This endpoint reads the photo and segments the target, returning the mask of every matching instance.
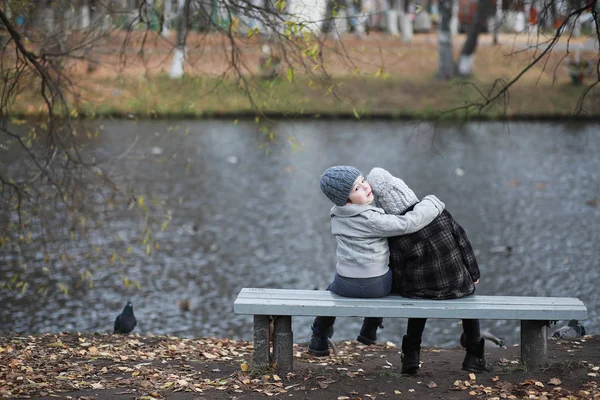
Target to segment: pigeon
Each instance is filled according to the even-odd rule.
[[[115,320],[113,333],[128,334],[134,329],[137,324],[137,322],[133,312],[133,307],[130,301],[129,301],[124,308],[121,314],[118,315]]]
[[[484,330],[480,332],[480,337],[485,339],[495,344],[500,347],[506,348],[505,342],[502,338],[498,337],[497,337],[487,330]],[[464,333],[462,333],[460,339],[461,346],[466,349],[466,337]]]
[[[570,320],[567,326],[563,326],[555,331],[552,336],[553,338],[564,339],[569,339],[578,338],[586,335],[586,332],[584,326],[580,324],[578,320]]]

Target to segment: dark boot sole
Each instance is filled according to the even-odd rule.
[[[415,375],[418,371],[419,367],[410,367],[406,368],[402,368],[402,369],[401,373],[405,375]]]
[[[329,350],[321,351],[317,351],[309,349],[308,352],[312,355],[318,357],[323,357],[331,355]]]
[[[361,343],[365,344],[366,345],[373,345],[377,342],[361,335],[359,335],[356,340]]]
[[[479,373],[487,372],[491,372],[492,370],[492,369],[488,367],[482,368],[470,367],[462,365],[462,370],[470,372]]]

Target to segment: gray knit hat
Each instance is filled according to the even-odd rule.
[[[320,179],[320,187],[324,194],[337,206],[344,206],[347,202],[352,188],[357,178],[362,175],[361,171],[354,167],[350,166],[334,166],[327,169],[322,175]]]

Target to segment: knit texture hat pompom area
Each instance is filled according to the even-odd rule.
[[[344,206],[347,202],[352,188],[357,178],[362,175],[361,171],[352,166],[334,166],[327,169],[322,175],[320,179],[320,187],[324,194],[337,206]]]
[[[383,209],[386,213],[393,214],[401,214],[412,205],[416,204],[419,200],[413,191],[399,178],[395,177],[383,168],[373,168],[366,178],[370,185],[376,198],[376,202],[377,206]]]

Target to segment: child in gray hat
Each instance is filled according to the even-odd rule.
[[[428,225],[444,210],[445,205],[433,195],[427,196],[415,206],[413,210],[403,215],[386,214],[383,209],[374,206],[374,195],[369,184],[357,168],[350,166],[335,166],[327,169],[320,178],[320,187],[323,192],[334,204],[330,212],[331,218],[331,229],[337,243],[337,260],[335,277],[327,289],[339,295],[347,297],[370,298],[383,297],[391,293],[392,275],[388,266],[389,260],[389,247],[387,238],[416,232]],[[312,335],[309,345],[309,352],[316,356],[329,356],[329,338],[333,333],[334,317],[319,317],[315,318],[312,327]],[[357,340],[368,345],[375,343],[377,328],[381,326],[382,318],[365,318]]]

